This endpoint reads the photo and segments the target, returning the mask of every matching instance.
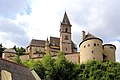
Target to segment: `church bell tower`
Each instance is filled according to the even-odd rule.
[[[62,23],[61,21],[60,30],[60,50],[65,53],[72,53],[72,47],[71,34],[71,29],[72,25],[71,25],[66,12],[65,13],[63,19]]]

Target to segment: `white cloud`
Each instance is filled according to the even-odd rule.
[[[25,10],[29,7],[30,1],[28,0],[11,0],[13,1],[7,0],[0,0],[0,16],[2,16],[8,18],[14,18],[15,17],[17,13],[24,14]],[[29,11],[28,12],[29,14]]]

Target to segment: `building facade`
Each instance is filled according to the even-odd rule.
[[[26,51],[28,54],[20,56],[21,59],[24,60],[34,59],[35,60],[41,60],[43,56],[44,56],[46,52],[49,52],[51,54],[52,58],[57,58],[58,52],[61,51],[65,53],[65,56],[68,60],[73,62],[74,63],[85,63],[90,60],[108,61],[115,61],[116,57],[115,58],[115,53],[116,49],[115,45],[111,44],[103,44],[103,40],[89,33],[87,35],[84,30],[83,32],[82,30],[82,40],[79,45],[80,49],[80,52],[77,52],[77,48],[76,44],[72,41],[71,37],[72,31],[71,33],[71,28],[72,26],[66,13],[65,11],[65,13],[62,22],[60,24],[60,28],[59,33],[60,31],[60,38],[54,37],[47,38],[46,40],[40,40],[32,39],[29,45],[27,46]],[[5,50],[3,56],[4,59],[10,60],[15,57],[15,53],[13,50],[11,53],[11,50]]]
[[[83,31],[82,34],[82,41],[79,46],[80,48],[80,63],[85,63],[90,60],[94,60],[105,61],[109,60],[107,61],[115,61],[115,53],[116,47],[114,45],[110,44],[104,44],[103,46],[103,42],[102,39],[96,37],[89,33],[86,35],[85,36],[85,31]]]
[[[77,48],[75,44],[71,39],[71,28],[72,26],[66,13],[66,11],[63,18],[63,19],[60,25],[60,38],[54,37],[50,37],[48,40],[48,38],[45,40],[40,40],[32,39],[30,44],[27,48],[27,52],[29,53],[30,58],[34,58],[39,59],[36,57],[42,58],[46,52],[49,52],[53,58],[54,57],[55,57],[59,51],[61,51],[65,53],[66,58],[67,58],[71,61],[76,63],[80,62],[81,63],[85,63],[90,60],[94,60],[105,61],[109,60],[111,61],[115,61],[115,52],[116,48],[115,45],[109,44],[103,44],[103,40],[89,33],[87,35],[84,30],[83,32],[82,30],[82,41],[81,41],[79,46],[80,48],[80,53],[79,55],[75,53],[79,53],[77,52]]]
[[[63,19],[60,25],[60,38],[54,37],[50,37],[49,41],[47,37],[47,40],[40,40],[32,39],[30,44],[27,48],[26,51],[27,49],[27,53],[29,53],[31,59],[32,58],[39,56],[39,57],[41,56],[42,58],[41,54],[45,54],[45,52],[50,52],[51,55],[58,55],[55,53],[58,53],[60,51],[64,52],[66,54],[76,53],[77,52],[77,48],[75,44],[71,39],[71,29],[72,25],[71,25],[68,17],[66,13],[66,11],[63,18]]]

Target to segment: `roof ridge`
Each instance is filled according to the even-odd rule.
[[[60,38],[58,37],[54,37],[50,36],[50,38]]]
[[[19,66],[21,66],[29,69],[29,68],[21,64],[10,61],[2,58],[0,58],[0,60],[2,60],[15,64]]]
[[[33,39],[31,41],[35,40],[36,41],[45,41],[45,40]]]

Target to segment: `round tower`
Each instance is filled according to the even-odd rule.
[[[96,60],[103,61],[103,57],[102,53],[103,53],[102,45],[103,41],[101,39],[96,37],[89,33],[86,35],[85,36],[85,31],[84,34],[81,35],[84,36],[83,41],[81,42],[79,46],[80,48],[80,63],[85,63],[90,60]]]
[[[103,60],[106,61],[115,61],[115,53],[116,49],[115,45],[109,44],[104,44],[103,47],[103,53],[104,55]]]

